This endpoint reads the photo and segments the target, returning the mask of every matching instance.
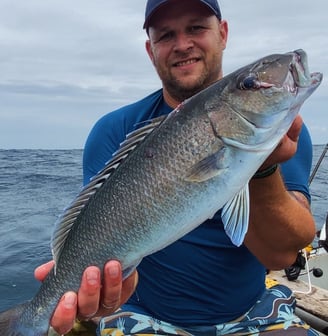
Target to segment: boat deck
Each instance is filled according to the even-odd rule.
[[[294,281],[289,281],[285,275],[284,271],[271,271],[267,276],[268,280],[277,283],[284,285],[288,287],[293,291],[296,298],[297,312],[298,315],[309,324],[315,328],[315,329],[324,330],[324,334],[328,334],[328,290],[322,288],[312,284],[311,292],[309,286],[305,281],[298,279]]]

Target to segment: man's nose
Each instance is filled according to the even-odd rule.
[[[194,46],[194,43],[190,36],[186,35],[188,34],[181,33],[179,34],[177,34],[176,37],[174,49],[176,51],[184,51],[188,50]]]

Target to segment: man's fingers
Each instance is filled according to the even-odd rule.
[[[60,335],[65,334],[69,332],[73,328],[76,316],[77,310],[77,295],[73,292],[67,292],[62,298],[57,306],[55,311],[51,320],[51,325]]]
[[[297,151],[298,139],[302,128],[303,122],[302,118],[298,115],[295,119],[287,133],[281,140],[271,155],[267,159],[260,168],[262,170],[276,163],[281,163],[286,161],[290,159]]]
[[[122,282],[122,270],[119,261],[112,260],[105,265],[104,269],[103,284],[100,269],[94,266],[88,267],[83,274],[81,285],[78,294],[71,292],[66,293],[59,302],[51,320],[51,326],[60,334],[64,334],[70,331],[74,325],[77,314],[80,319],[89,319],[94,316],[104,315],[108,315],[112,313],[122,305],[132,294],[136,287],[138,279],[137,272],[132,273],[129,277]],[[38,267],[35,271],[35,277],[42,282],[54,265],[53,260]]]
[[[100,311],[103,313],[108,314],[113,312],[126,302],[133,293],[137,285],[138,281],[138,275],[136,270],[127,278],[122,282],[122,272],[120,263],[114,260],[112,260],[105,265],[104,272],[104,284],[102,301],[100,307]]]
[[[54,265],[54,261],[52,260],[46,263],[41,265],[35,269],[34,274],[35,278],[39,281],[43,281],[46,277],[50,271],[53,267]]]
[[[120,263],[115,260],[111,260],[105,265],[104,270],[103,282],[101,285],[101,271],[96,267],[90,267],[84,272],[82,282],[78,294],[78,317],[82,319],[88,319],[94,316],[99,316],[108,315],[112,313],[122,305],[131,295],[135,289],[137,282],[137,273],[135,272],[122,283],[122,271]]]
[[[114,260],[111,260],[105,265],[104,270],[104,283],[102,295],[102,300],[100,306],[100,313],[109,313],[113,312],[120,307],[121,303],[122,279],[122,275],[121,266],[119,262]]]
[[[60,301],[55,311],[51,321],[52,327],[60,334],[64,334],[70,331],[73,328],[77,313],[79,309],[79,318],[84,319],[88,319],[95,315],[99,307],[99,303],[101,287],[101,272],[97,267],[91,266],[84,271],[80,288],[77,294],[73,292],[67,292]]]
[[[287,135],[292,141],[297,142],[298,140],[299,135],[301,131],[303,123],[302,117],[299,114],[295,119],[290,129],[288,130]]]
[[[97,312],[99,308],[100,295],[101,291],[101,273],[99,269],[95,266],[91,266],[86,269],[83,275],[82,279],[81,286],[78,292],[78,302],[79,318],[84,319],[88,319],[94,316]]]

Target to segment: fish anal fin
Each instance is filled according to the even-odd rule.
[[[226,233],[229,237],[234,245],[239,246],[243,243],[246,234],[248,229],[250,208],[249,193],[248,182],[240,192],[235,195],[233,199],[226,203],[222,210],[222,214],[221,215],[224,227]]]

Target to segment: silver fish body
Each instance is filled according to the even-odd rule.
[[[61,296],[68,290],[78,291],[83,270],[89,265],[103,266],[108,259],[118,259],[122,264],[125,277],[135,268],[143,257],[163,248],[189,232],[223,208],[222,217],[226,231],[234,244],[240,245],[247,231],[249,210],[248,181],[274,149],[288,129],[306,98],[318,87],[323,77],[320,73],[309,74],[305,52],[299,51],[268,56],[232,73],[184,102],[162,120],[156,120],[130,135],[110,162],[80,193],[76,199],[61,217],[54,234],[52,245],[56,266],[47,278],[34,298],[29,302],[0,314],[0,334],[8,336],[47,336],[49,320]]]

